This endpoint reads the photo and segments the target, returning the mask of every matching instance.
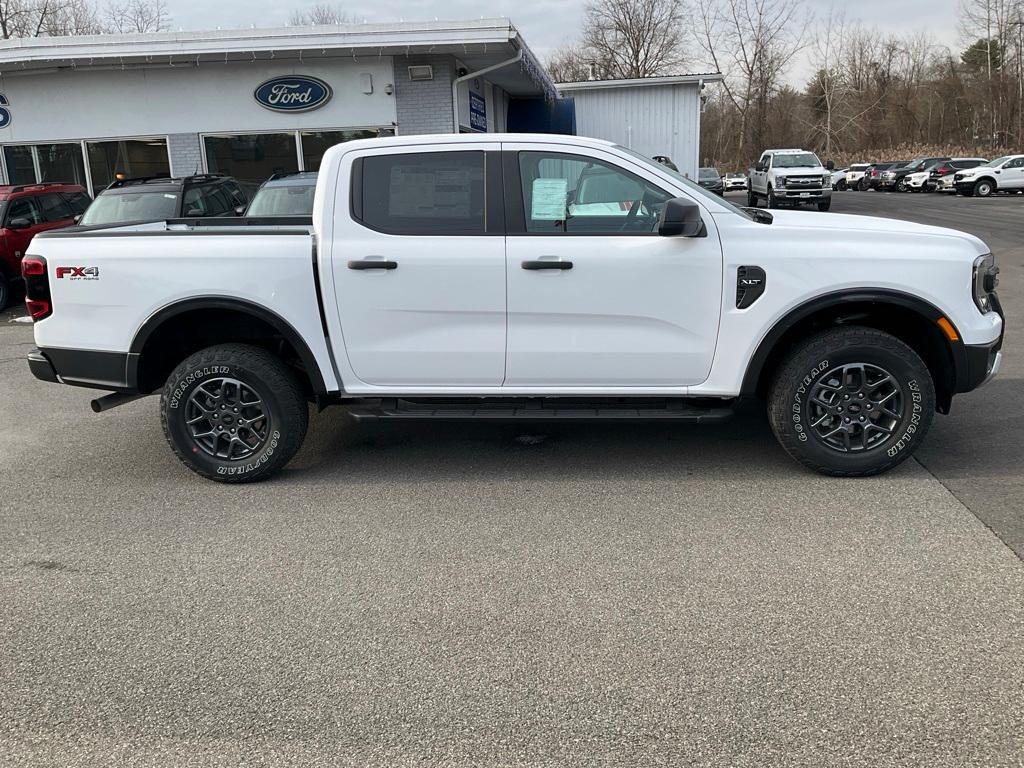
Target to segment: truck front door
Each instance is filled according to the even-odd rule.
[[[498,144],[479,144],[414,146],[361,151],[343,159],[337,191],[330,258],[345,354],[356,378],[365,384],[403,389],[438,387],[498,387],[504,378],[506,321],[505,258]]]
[[[666,201],[677,194],[660,186],[657,176],[616,156],[596,150],[525,143],[505,144],[504,184],[507,201],[507,248],[508,330],[505,387],[611,391],[629,388],[673,388],[700,383],[708,377],[716,345],[722,290],[722,254],[713,217],[705,215],[706,237],[661,237],[657,233],[658,218]]]

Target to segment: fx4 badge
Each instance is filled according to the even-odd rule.
[[[64,266],[56,267],[55,275],[57,279],[67,278],[71,280],[99,280],[99,271],[98,267]]]

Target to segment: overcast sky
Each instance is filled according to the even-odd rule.
[[[507,16],[524,36],[530,48],[543,59],[554,49],[572,40],[581,26],[584,0],[423,0],[375,0],[363,3],[344,2],[340,3],[356,21],[383,22],[403,20],[460,20],[501,16]],[[850,22],[859,21],[869,26],[886,27],[899,34],[925,29],[941,44],[954,46],[958,38],[956,22],[957,0],[850,0],[835,3]],[[221,27],[263,27],[284,25],[292,7],[308,7],[312,0],[222,0],[214,4],[206,0],[167,0],[175,28],[202,29]],[[791,68],[787,79],[796,84],[802,84],[810,73],[802,57]],[[818,17],[826,17],[834,0],[805,0],[806,7]]]

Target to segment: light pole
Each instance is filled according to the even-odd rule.
[[[1017,57],[1018,79],[1018,110],[1017,141],[1018,145],[1024,144],[1024,11],[1018,9],[1018,17],[1016,21],[1011,23],[1017,27],[1018,34]]]

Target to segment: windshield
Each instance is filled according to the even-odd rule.
[[[104,224],[153,220],[162,220],[175,217],[177,209],[177,196],[174,192],[147,190],[142,191],[101,193],[92,203],[83,215],[80,223],[85,225]]]
[[[1004,156],[987,162],[977,167],[996,167],[1000,166],[1007,161],[1011,159],[1012,156]]]
[[[638,160],[645,165],[670,176],[696,197],[704,198],[712,202],[716,205],[721,206],[748,219],[753,220],[753,216],[748,212],[726,200],[717,194],[704,189],[680,173],[669,168],[640,153],[620,145],[615,145],[617,149]]]
[[[822,165],[816,155],[812,153],[797,153],[795,154],[778,154],[774,155],[772,163],[772,168],[820,167]]]
[[[264,187],[259,190],[246,211],[245,216],[308,216],[312,215],[315,185],[304,185],[302,186],[282,186]]]
[[[719,172],[714,168],[699,168],[699,178],[702,180],[712,180],[720,178]]]

